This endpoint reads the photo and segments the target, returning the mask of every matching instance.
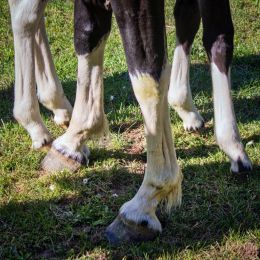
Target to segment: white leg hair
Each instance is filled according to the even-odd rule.
[[[234,172],[239,172],[239,169],[241,162],[243,167],[244,168],[249,170],[253,167],[247,155],[241,142],[240,136],[235,117],[231,94],[230,69],[228,75],[220,71],[217,66],[213,63],[211,63],[211,69],[213,85],[214,106],[215,124],[215,135],[217,142],[222,150],[227,154],[230,159],[231,163],[231,170]]]
[[[21,125],[27,130],[31,137],[33,148],[37,149],[50,142],[52,137],[44,125],[40,116],[38,100],[37,99],[35,81],[34,40],[36,30],[39,20],[43,13],[47,1],[37,0],[32,1],[30,0],[9,0],[14,38],[15,60],[15,91],[14,116]]]
[[[170,85],[168,93],[168,101],[170,105],[174,108],[183,121],[184,128],[189,131],[192,130],[196,130],[204,125],[203,119],[197,110],[193,103],[189,80],[190,56],[186,54],[182,45],[178,43],[174,53],[174,57],[173,62],[171,76]]]
[[[38,94],[38,99],[43,105],[54,113],[54,121],[59,125],[68,125],[70,120],[72,111],[72,107],[67,99],[64,94],[63,89],[59,80],[56,73],[50,50],[47,36],[45,26],[44,18],[42,17],[40,21],[38,29],[35,36],[35,70],[37,86]]]
[[[169,80],[169,73],[166,68],[162,74],[160,81],[156,82],[150,75],[136,72],[136,75],[130,75],[134,91],[141,108],[144,117],[147,145],[147,167],[142,185],[133,199],[123,205],[120,210],[120,214],[129,220],[139,223],[146,220],[149,228],[161,232],[161,225],[155,214],[156,207],[161,200],[167,200],[169,210],[173,203],[180,204],[181,196],[181,187],[182,175],[178,165],[172,139],[169,116],[167,101],[167,92]]]
[[[53,147],[57,150],[61,152],[66,156],[81,160],[84,155],[82,150],[84,141],[92,136],[103,134],[107,129],[107,123],[104,111],[103,92],[103,64],[104,50],[107,37],[104,37],[96,48],[89,54],[78,56],[78,77],[76,99],[69,128],[67,129],[66,133],[61,136],[53,142]]]

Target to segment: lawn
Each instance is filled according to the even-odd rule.
[[[254,165],[254,170],[247,180],[238,181],[230,177],[228,159],[216,145],[213,132],[213,110],[211,80],[206,56],[201,43],[201,29],[197,36],[192,51],[191,82],[195,102],[206,121],[206,128],[198,133],[190,134],[183,131],[182,123],[175,112],[171,110],[171,122],[178,160],[184,174],[182,206],[174,210],[170,215],[161,211],[158,215],[164,227],[163,233],[155,241],[134,245],[123,245],[116,248],[109,245],[104,236],[105,227],[115,218],[121,205],[134,195],[142,181],[146,157],[141,114],[129,82],[124,54],[118,30],[113,21],[113,29],[106,48],[105,63],[105,106],[110,125],[110,139],[88,142],[91,149],[90,165],[81,169],[77,173],[61,172],[50,175],[43,173],[38,166],[46,153],[31,150],[31,142],[26,132],[12,117],[14,73],[14,59],[13,42],[7,0],[0,0],[0,204],[0,259],[77,259],[211,259],[258,259],[260,243],[260,187],[259,183],[260,161],[260,30],[259,8],[254,0],[231,0],[233,16],[236,31],[234,58],[232,70],[232,94],[242,140]],[[71,1],[57,0],[49,4],[46,11],[47,30],[56,67],[67,96],[73,104],[75,96],[77,62],[73,45],[73,5]],[[166,15],[169,57],[171,61],[175,42],[175,29],[172,17],[173,0],[167,0],[166,5]],[[54,125],[51,113],[41,107],[43,119],[55,138],[64,131]]]

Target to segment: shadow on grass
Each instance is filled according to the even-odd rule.
[[[52,177],[56,187],[68,194],[74,195],[62,196],[45,201],[37,200],[20,203],[13,201],[7,205],[3,205],[0,209],[0,229],[1,237],[0,258],[12,257],[45,258],[74,256],[89,253],[99,249],[100,253],[109,251],[110,256],[114,259],[118,259],[124,256],[143,256],[147,254],[152,257],[157,257],[165,253],[174,254],[187,248],[198,250],[222,242],[224,238],[232,233],[244,234],[259,227],[259,207],[256,193],[258,177],[255,173],[245,182],[239,183],[229,178],[227,173],[229,168],[228,164],[211,163],[204,165],[193,165],[183,168],[184,175],[183,192],[183,204],[170,215],[159,213],[160,219],[164,227],[163,233],[155,241],[143,243],[138,245],[123,245],[117,248],[109,246],[104,236],[105,227],[110,223],[117,214],[122,203],[130,199],[135,193],[142,181],[142,176],[128,172],[124,167],[115,169],[95,171],[90,171],[86,175],[89,179],[88,185],[84,185],[82,181],[84,176],[79,177],[75,174],[62,174]],[[114,158],[124,158],[123,154],[117,153]],[[116,191],[118,196],[113,195]]]
[[[255,167],[252,175],[248,181],[239,183],[228,177],[229,163],[216,163],[183,166],[184,179],[183,188],[183,204],[181,208],[176,209],[172,215],[160,214],[160,219],[165,227],[162,235],[152,242],[143,243],[139,245],[128,245],[112,248],[108,245],[104,237],[105,227],[113,220],[122,204],[134,195],[142,181],[142,175],[134,174],[124,167],[118,166],[114,169],[94,171],[89,170],[85,173],[85,177],[90,179],[88,185],[83,185],[82,181],[84,177],[70,174],[63,174],[52,178],[55,185],[64,192],[49,200],[44,201],[36,198],[32,201],[23,202],[13,201],[0,207],[0,258],[48,258],[80,255],[93,250],[109,251],[112,258],[121,258],[125,256],[138,256],[143,257],[145,253],[150,256],[157,257],[164,253],[174,254],[179,251],[189,248],[200,249],[216,243],[221,243],[231,232],[244,234],[259,226],[259,207],[257,194],[259,173],[259,166]],[[127,106],[136,102],[131,89],[127,73],[105,78],[105,95],[106,111],[112,113],[122,105]],[[233,80],[236,90],[248,85],[252,82],[259,82],[260,76],[256,70],[260,63],[259,59],[254,56],[234,60],[233,73]],[[239,122],[244,123],[259,119],[259,97],[249,97],[249,99],[235,98],[234,102]],[[195,64],[192,68],[193,96],[199,95],[202,91],[209,98],[211,94],[211,86],[207,65]],[[113,158],[117,160],[145,162],[145,154],[129,154],[123,151],[112,152],[108,150],[100,149],[92,151],[92,161]],[[210,153],[214,153],[218,150],[217,146],[197,146],[191,149],[177,149],[178,156],[182,159],[205,157]],[[12,120],[13,89],[9,88],[0,92],[1,105],[0,110],[1,118],[5,121]],[[68,81],[63,84],[66,94],[73,104],[75,96],[75,81]],[[212,117],[210,102],[206,102],[203,106],[206,118]],[[252,141],[259,142],[259,135],[249,136],[245,141]],[[115,102],[109,100],[111,95],[115,96]],[[43,109],[44,116],[51,114]],[[49,187],[41,187],[46,193]],[[118,131],[117,125],[113,131]]]

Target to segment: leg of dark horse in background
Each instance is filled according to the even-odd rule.
[[[102,134],[106,128],[106,117],[104,112],[103,95],[103,63],[105,44],[110,31],[112,11],[105,9],[108,7],[93,1],[75,0],[75,47],[78,58],[78,74],[76,98],[71,120],[69,127],[65,133],[53,142],[52,148],[43,161],[42,166],[45,170],[52,171],[67,169],[73,171],[79,168],[87,159],[89,153],[87,148],[83,143],[92,136]]]
[[[154,238],[161,230],[161,225],[155,213],[158,204],[163,200],[168,201],[169,208],[175,203],[180,202],[181,196],[181,186],[182,176],[177,161],[173,143],[168,110],[167,95],[170,73],[167,62],[166,43],[164,12],[164,0],[158,0],[154,1],[146,0],[112,0],[112,7],[117,20],[123,41],[131,80],[135,95],[141,108],[144,119],[147,145],[147,166],[142,184],[133,199],[127,202],[121,207],[119,215],[113,223],[108,227],[107,232],[108,239],[113,243],[119,243],[125,241],[129,241],[148,240]]]
[[[231,162],[231,171],[235,173],[251,170],[252,165],[247,155],[241,142],[241,140],[235,117],[231,94],[230,66],[233,54],[233,41],[234,31],[231,16],[229,2],[228,0],[213,0],[209,1],[205,0],[199,0],[199,4],[203,23],[203,42],[210,61],[213,86],[214,104],[215,128],[215,134],[217,142],[220,147],[228,156]]]
[[[185,130],[191,131],[201,128],[204,124],[203,118],[201,117],[193,103],[189,80],[190,54],[192,44],[195,36],[199,28],[200,22],[201,19],[197,0],[177,0],[175,6],[174,13],[176,29],[176,48],[174,54],[171,76],[170,86],[168,94],[168,102],[176,111],[182,119]]]

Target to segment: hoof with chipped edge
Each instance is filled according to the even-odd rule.
[[[83,164],[71,158],[67,157],[61,153],[56,150],[56,149],[52,147],[43,160],[41,164],[41,167],[44,171],[51,172],[66,170],[73,172],[77,171]]]

